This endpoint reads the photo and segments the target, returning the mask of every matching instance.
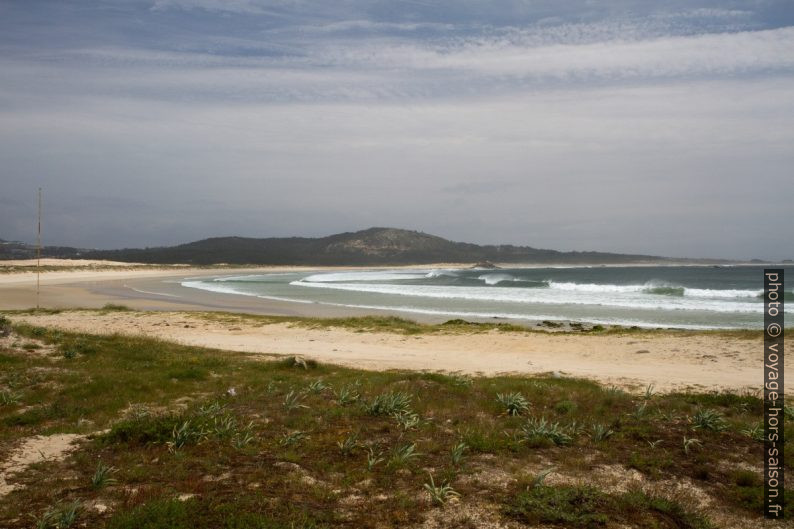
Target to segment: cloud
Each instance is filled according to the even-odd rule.
[[[61,96],[81,97],[118,96],[164,101],[183,100],[274,103],[336,101],[390,101],[497,95],[533,90],[554,90],[563,87],[611,84],[615,85],[742,76],[794,74],[794,27],[768,30],[631,40],[615,39],[583,44],[551,44],[499,38],[454,39],[441,44],[375,40],[366,46],[346,41],[301,47],[266,43],[271,50],[280,50],[279,54],[264,56],[229,56],[206,53],[117,48],[74,49],[46,55],[2,58],[0,64],[13,80],[0,86],[0,96],[50,100],[53,89]],[[59,78],[58,86],[38,83],[39,78]]]
[[[265,8],[264,3],[253,0],[155,0],[151,8],[154,11],[164,11],[176,9],[183,10],[203,10],[213,12],[229,12],[245,14],[263,14],[268,12]]]
[[[0,211],[0,237],[29,239],[28,222],[17,220],[39,184],[45,188],[48,242],[103,247],[168,244],[215,235],[320,235],[379,224],[415,228],[460,240],[674,255],[791,257],[756,234],[769,226],[759,213],[765,205],[779,209],[783,224],[792,223],[790,169],[794,161],[794,26],[786,25],[786,3],[741,1],[573,2],[507,0],[494,2],[294,1],[239,1],[84,2],[81,10],[61,2],[5,5],[0,29],[0,157],[5,208]],[[792,235],[783,234],[783,247],[794,247]]]

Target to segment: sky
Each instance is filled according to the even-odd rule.
[[[35,242],[37,187],[44,188],[43,244],[106,248],[171,245],[214,236],[320,236],[378,226],[414,229],[464,242],[516,244],[563,250],[595,250],[670,256],[781,259],[794,257],[794,2],[787,0],[336,0],[0,0],[0,239]]]

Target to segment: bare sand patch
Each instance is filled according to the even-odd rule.
[[[0,497],[4,496],[20,486],[8,482],[13,476],[22,472],[31,465],[47,461],[60,461],[77,448],[77,442],[86,436],[74,434],[58,434],[49,436],[35,436],[23,440],[0,465]]]

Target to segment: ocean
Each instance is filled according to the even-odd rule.
[[[383,309],[408,313],[484,321],[497,319],[525,323],[548,321],[569,321],[595,324],[688,329],[761,329],[763,321],[763,268],[755,266],[580,266],[574,267],[480,269],[432,269],[426,268],[299,272],[189,278],[182,281],[181,286],[209,291],[304,303],[316,303],[364,309]],[[794,290],[787,286],[785,301],[794,302]],[[786,274],[794,285],[794,275],[789,267]]]

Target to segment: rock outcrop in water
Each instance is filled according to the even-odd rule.
[[[486,260],[475,264],[470,268],[475,269],[499,269],[502,268],[498,266],[491,262]]]

